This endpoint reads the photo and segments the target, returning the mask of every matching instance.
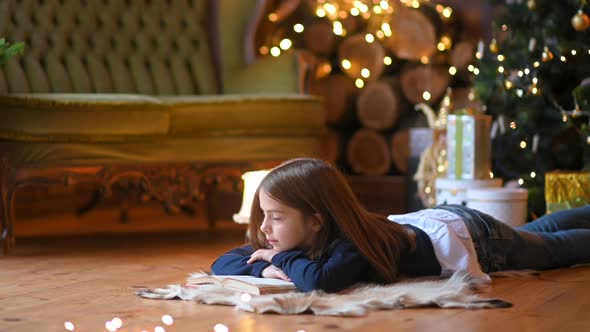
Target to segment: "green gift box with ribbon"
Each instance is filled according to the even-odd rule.
[[[466,115],[454,114],[449,114],[447,120],[447,158],[448,162],[447,171],[447,177],[451,179],[489,179],[491,170],[491,140],[490,136],[491,120],[491,116],[479,114]]]

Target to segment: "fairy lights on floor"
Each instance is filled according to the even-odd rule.
[[[105,323],[105,327],[107,331],[114,332],[119,331],[123,326],[123,320],[117,317],[115,317]],[[163,326],[157,325],[152,328],[133,329],[132,331],[149,332],[147,331],[160,332],[166,332],[166,330]],[[161,322],[166,326],[172,326],[174,323],[174,319],[170,314],[165,314],[161,316]],[[70,331],[76,331],[76,327],[74,323],[70,321],[65,321],[64,326],[65,330]],[[221,324],[217,324],[214,328],[214,332],[225,332],[229,331],[225,326]],[[126,328],[124,330],[128,332],[129,328]],[[221,325],[223,327],[217,327],[217,325]],[[225,327],[225,330],[222,328]]]

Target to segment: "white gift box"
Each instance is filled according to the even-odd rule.
[[[478,210],[490,215],[499,220],[513,227],[517,227],[525,224],[527,220],[527,212],[528,190],[519,188],[479,188],[477,189],[469,189],[466,193],[466,197],[467,207]]]
[[[466,193],[468,189],[485,188],[497,188],[502,187],[502,179],[496,179],[468,180],[458,179],[438,178],[435,180],[436,194],[436,204],[460,204],[465,205],[467,204]]]

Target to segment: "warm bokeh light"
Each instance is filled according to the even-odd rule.
[[[270,49],[270,54],[275,57],[278,57],[281,53],[281,52],[280,48],[275,46]]]
[[[172,325],[174,321],[172,316],[170,315],[163,315],[161,318],[162,322],[166,325]]]
[[[362,68],[361,71],[361,75],[363,78],[367,78],[370,77],[370,70],[366,68]]]
[[[64,324],[64,328],[69,331],[74,331],[75,329],[75,327],[73,323],[69,321],[66,321]]]
[[[219,323],[215,325],[213,329],[214,331],[215,332],[229,332],[229,328],[223,324]]]
[[[342,60],[341,64],[343,69],[350,69],[351,67],[351,62],[347,59],[343,59],[345,60]]]
[[[288,39],[284,39],[279,43],[279,47],[284,50],[285,50],[289,49],[292,45],[292,41]]]
[[[299,23],[298,23],[293,26],[293,30],[298,33],[302,33],[304,30],[304,25]]]
[[[355,80],[355,86],[360,89],[364,87],[364,81],[361,79],[359,78]]]

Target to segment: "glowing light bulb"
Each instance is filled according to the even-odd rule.
[[[453,11],[452,8],[448,7],[445,7],[442,12],[442,14],[445,18],[449,18],[452,14]]]
[[[302,24],[298,23],[293,26],[293,30],[298,33],[302,33],[304,30],[304,26]]]
[[[162,322],[166,325],[172,325],[174,321],[172,316],[168,315],[163,315],[161,318]]]
[[[285,50],[289,49],[292,45],[292,41],[288,39],[284,39],[279,43],[279,47],[284,50]]]
[[[355,86],[360,89],[364,87],[364,81],[361,79],[359,78],[355,80]]]
[[[281,54],[281,52],[280,48],[275,46],[270,49],[270,52],[272,56],[277,57]]]
[[[351,67],[351,62],[347,59],[343,59],[345,60],[342,60],[341,64],[344,69],[350,69]]]
[[[449,74],[454,76],[455,74],[456,76],[457,70],[454,66],[450,66],[449,69]]]
[[[229,332],[229,328],[226,326],[220,323],[219,323],[214,326],[214,332]]]
[[[392,58],[388,56],[385,56],[384,59],[384,64],[387,65],[391,65],[392,63]]]
[[[371,77],[370,76],[370,70],[366,68],[363,68],[361,71],[361,76],[365,78]]]
[[[422,95],[423,99],[426,101],[430,100],[431,98],[431,93],[428,91],[424,91]]]

